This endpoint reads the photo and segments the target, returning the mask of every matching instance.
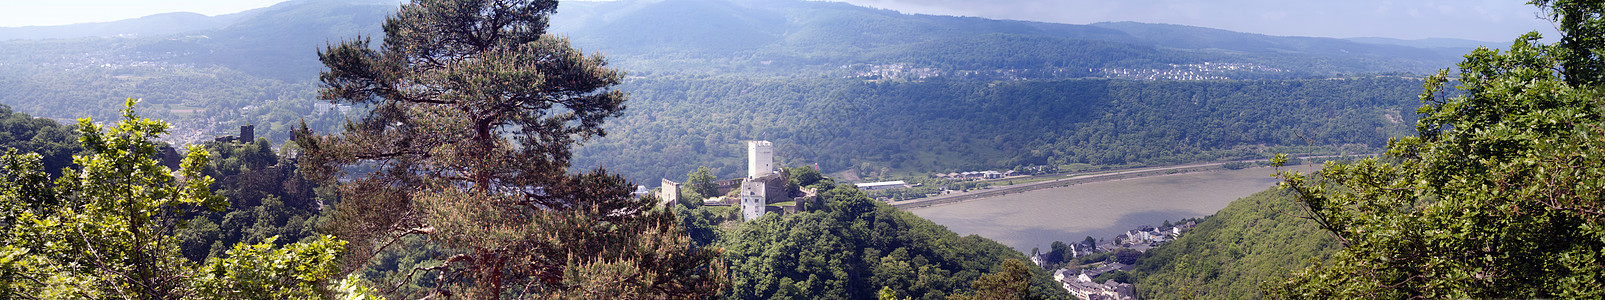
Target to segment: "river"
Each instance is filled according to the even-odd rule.
[[[1108,239],[1142,225],[1159,226],[1163,221],[1211,215],[1235,200],[1274,186],[1278,180],[1270,177],[1275,168],[1250,168],[1248,169],[1178,174],[1083,184],[1024,192],[951,204],[909,209],[912,213],[945,226],[961,235],[978,234],[1029,254],[1032,248],[1048,249],[1053,241],[1075,242],[1090,236],[1097,239]]]

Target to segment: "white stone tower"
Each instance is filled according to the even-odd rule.
[[[766,193],[766,187],[763,181],[747,180],[741,185],[740,202],[740,209],[743,215],[745,221],[753,221],[760,217],[766,212],[767,200],[765,197]]]
[[[748,141],[749,174],[747,178],[755,178],[774,173],[772,144],[768,141]]]

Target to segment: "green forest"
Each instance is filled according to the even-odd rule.
[[[640,182],[676,177],[699,166],[708,166],[718,178],[732,178],[743,172],[741,140],[774,141],[781,164],[795,166],[817,164],[826,172],[853,170],[866,176],[1013,168],[1017,166],[1087,164],[1111,167],[1178,164],[1190,162],[1264,158],[1273,153],[1378,153],[1388,138],[1405,135],[1413,128],[1418,79],[1381,76],[1343,79],[1244,81],[1170,81],[1074,80],[989,82],[950,80],[871,82],[832,79],[648,78],[635,79],[623,85],[631,91],[631,109],[608,128],[610,135],[577,148],[578,165],[605,166]]]
[[[1174,241],[1145,252],[1137,261],[1136,273],[1139,296],[1144,299],[1248,299],[1271,298],[1261,292],[1261,285],[1276,282],[1289,273],[1308,265],[1310,260],[1326,260],[1338,247],[1337,242],[1317,226],[1300,217],[1302,210],[1290,192],[1272,189],[1237,200],[1200,223],[1188,233]]]
[[[976,235],[960,236],[935,223],[868,198],[851,186],[841,185],[822,192],[815,210],[781,216],[773,214],[740,225],[712,227],[720,239],[711,244],[725,248],[724,257],[731,267],[731,291],[724,297],[730,299],[810,299],[833,298],[861,299],[872,298],[883,290],[914,299],[945,299],[950,296],[977,292],[970,285],[985,274],[1003,271],[1005,259],[1028,261],[1024,255],[1006,246]],[[1030,266],[1030,293],[1048,299],[1069,299],[1068,295],[1039,267]],[[726,207],[701,207],[693,209],[678,209],[690,229]]]
[[[870,176],[1050,164],[1086,164],[1115,167],[1265,156],[1277,147],[1314,147],[1281,152],[1335,151],[1344,145],[1361,146],[1352,152],[1379,152],[1382,138],[1407,134],[1416,80],[1343,74],[1421,74],[1449,64],[1456,55],[1435,54],[1438,50],[1331,39],[1276,37],[1192,27],[1135,23],[1076,25],[906,14],[836,3],[781,1],[766,5],[718,0],[568,2],[548,21],[579,48],[605,54],[611,65],[628,71],[621,89],[631,93],[631,110],[603,127],[613,134],[577,148],[577,164],[586,167],[605,166],[639,182],[671,177],[703,164],[723,179],[734,175],[739,141],[758,139],[784,141],[782,155],[793,165],[818,163],[828,173],[850,170]],[[1,41],[0,101],[20,111],[69,123],[78,118],[116,119],[122,98],[144,99],[143,115],[173,122],[175,135],[163,138],[176,144],[205,141],[246,124],[257,124],[258,134],[282,145],[301,122],[319,131],[339,131],[343,119],[360,116],[366,105],[334,105],[318,100],[316,76],[323,65],[311,53],[330,42],[363,34],[377,39],[383,17],[396,9],[380,0],[294,1],[211,20],[188,33],[169,36],[101,37]],[[1111,81],[1101,70],[1182,70],[1209,63],[1245,68],[1206,74],[1217,81]],[[1287,109],[1264,115],[1232,115],[1258,99],[1271,99]],[[1177,113],[1200,114],[1220,124],[1167,123],[1183,119],[1153,118]],[[1274,124],[1251,126],[1238,124],[1270,116],[1278,119]],[[681,132],[705,138],[699,145],[675,135]],[[907,136],[942,136],[938,141],[910,141]],[[1361,81],[1354,84],[1321,81],[1336,78]],[[985,114],[965,114],[975,102]],[[1217,99],[1215,103],[1197,103],[1188,98]],[[1178,137],[1179,143],[1153,141]]]

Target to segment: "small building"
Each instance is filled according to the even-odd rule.
[[[703,204],[705,206],[731,206],[734,204],[727,200],[727,198],[723,196],[719,196],[717,197],[713,197],[704,199]]]
[[[1060,268],[1062,269],[1057,269],[1054,273],[1054,279],[1057,281],[1063,281],[1068,278],[1074,280],[1077,275],[1075,271],[1068,269],[1064,269]]]
[[[855,184],[856,187],[862,190],[880,190],[902,188],[910,187],[910,185],[903,181],[887,181],[885,182],[881,182],[863,183]]]
[[[647,196],[651,190],[645,186],[638,185],[634,191],[632,191],[631,195],[636,198],[639,198]]]
[[[1004,174],[996,171],[987,170],[989,171],[980,171],[979,174],[980,178],[985,179],[1000,179],[1004,177]]]

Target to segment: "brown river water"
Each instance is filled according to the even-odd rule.
[[[1163,221],[1211,215],[1235,200],[1275,186],[1277,179],[1270,177],[1275,168],[1250,168],[1246,169],[1179,174],[1090,183],[1018,193],[951,204],[909,209],[912,213],[945,226],[961,235],[977,234],[994,240],[1028,254],[1034,247],[1046,252],[1053,241],[1076,242],[1090,236],[1096,239],[1109,239],[1142,225],[1159,226]],[[1307,172],[1301,165],[1297,171]]]

